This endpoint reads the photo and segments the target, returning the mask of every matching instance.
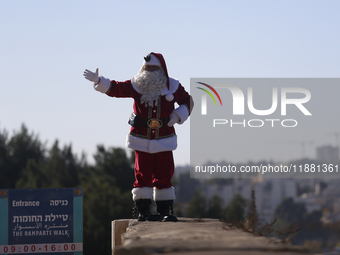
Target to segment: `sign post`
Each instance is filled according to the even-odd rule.
[[[27,254],[31,253],[48,254],[52,253],[56,255],[61,254],[71,254],[78,255],[83,254],[82,235],[82,188],[62,188],[60,189],[16,189],[0,190],[0,254]]]

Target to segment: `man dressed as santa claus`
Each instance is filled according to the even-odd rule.
[[[110,80],[102,76],[98,76],[98,68],[95,73],[85,69],[84,77],[94,83],[95,90],[106,94],[111,97],[131,97],[134,99],[133,112],[129,120],[130,125],[132,126],[130,132],[127,136],[126,145],[135,151],[135,166],[134,170],[135,176],[134,188],[132,190],[133,199],[138,210],[138,220],[141,221],[147,220],[152,221],[160,220],[165,221],[177,221],[177,219],[173,214],[173,204],[175,197],[175,190],[171,183],[171,180],[174,173],[174,163],[172,150],[175,150],[177,146],[177,137],[173,125],[185,123],[191,112],[194,104],[192,98],[185,90],[178,80],[169,77],[165,61],[161,54],[152,52],[144,58],[143,64],[137,75],[130,80],[119,82],[114,80]],[[150,212],[150,206],[152,199],[156,202],[158,215],[153,215]],[[175,108],[175,102],[180,106]]]

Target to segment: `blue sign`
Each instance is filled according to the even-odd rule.
[[[0,254],[32,253],[47,254],[54,253],[55,255],[60,254],[73,254],[78,255],[82,254],[82,188],[62,188],[60,189],[20,189],[0,190]]]

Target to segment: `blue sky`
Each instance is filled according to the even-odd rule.
[[[32,1],[2,0],[0,4],[0,79],[0,128],[12,132],[19,129],[23,122],[43,140],[51,143],[58,138],[61,144],[72,144],[75,153],[87,152],[90,162],[98,144],[124,148],[125,137],[129,130],[127,120],[132,110],[133,99],[113,99],[95,91],[90,83],[82,77],[84,69],[95,70],[98,66],[100,75],[117,80],[128,80],[137,73],[143,61],[143,57],[152,51],[162,53],[167,63],[169,75],[179,80],[189,90],[191,77],[340,77],[339,1],[288,0],[266,1],[83,1]],[[179,146],[175,153],[176,165],[189,164],[189,122],[175,128],[179,137]]]

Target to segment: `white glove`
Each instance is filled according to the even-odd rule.
[[[96,85],[99,81],[98,72],[98,68],[97,68],[95,73],[94,73],[91,71],[86,69],[84,72],[84,74],[82,75],[86,76],[84,77],[90,81],[94,82]]]
[[[172,127],[174,124],[179,122],[180,120],[179,116],[175,113],[171,113],[170,118],[170,120],[167,125],[170,127]]]

